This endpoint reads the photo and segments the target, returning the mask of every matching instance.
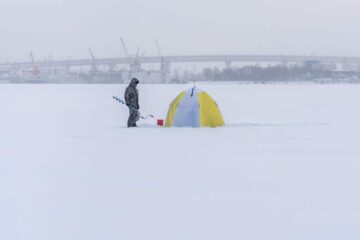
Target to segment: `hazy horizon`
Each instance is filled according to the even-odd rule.
[[[160,41],[162,54],[205,54],[220,53],[287,54],[360,56],[360,51],[357,47],[360,37],[356,24],[360,19],[357,10],[360,6],[360,2],[353,0],[311,1],[279,0],[275,1],[259,0],[247,1],[225,0],[221,1],[201,0],[194,2],[190,0],[173,1],[157,0],[150,1],[130,0],[119,1],[115,0],[92,1],[78,0],[1,0],[0,29],[1,33],[0,48],[0,62],[28,60],[29,51],[33,51],[36,58],[40,60],[51,55],[55,59],[80,58],[89,57],[88,48],[91,47],[97,57],[111,57],[124,56],[121,44],[120,37],[125,39],[130,52],[134,53],[138,45],[148,55],[156,55],[154,37]]]

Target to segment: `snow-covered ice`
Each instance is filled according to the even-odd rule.
[[[272,85],[206,84],[198,86],[206,91],[218,102],[228,127],[213,129],[171,129],[152,127],[154,119],[143,121],[138,129],[126,129],[127,109],[112,99],[114,95],[123,96],[125,85],[16,85],[2,84],[0,88],[0,240],[89,240],[110,239],[133,240],[240,240],[298,240],[321,239],[332,240],[360,238],[360,85]],[[151,113],[160,118],[165,118],[168,106],[175,96],[191,85],[140,85],[140,103],[143,114]]]

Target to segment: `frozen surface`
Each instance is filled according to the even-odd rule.
[[[166,129],[151,127],[156,120],[143,121],[140,129],[125,129],[128,110],[112,99],[113,95],[123,96],[124,85],[0,85],[0,240],[97,240],[101,239],[142,240],[279,240],[360,239],[360,86],[344,85],[228,85],[204,85],[199,87],[211,94],[221,108],[227,127],[215,129]],[[179,92],[189,87],[182,85],[140,85],[140,101],[143,114],[150,113],[165,119],[168,105]]]

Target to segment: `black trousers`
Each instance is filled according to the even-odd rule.
[[[140,115],[138,110],[134,108],[130,107],[129,108],[129,116],[127,124],[128,127],[137,127],[136,123],[139,119]]]

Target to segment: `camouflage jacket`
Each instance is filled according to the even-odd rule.
[[[125,101],[127,106],[131,108],[137,109],[138,111],[139,107],[139,102],[138,91],[136,88],[136,81],[133,79],[127,88],[126,87],[125,94]]]

